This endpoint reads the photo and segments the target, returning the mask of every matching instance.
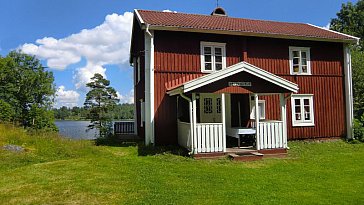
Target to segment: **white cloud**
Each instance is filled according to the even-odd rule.
[[[56,93],[55,103],[55,107],[59,107],[57,108],[64,106],[69,107],[73,107],[78,105],[78,103],[80,95],[79,93],[73,90],[66,90],[65,86],[62,85],[61,87],[60,85]]]
[[[130,104],[134,103],[134,90],[132,90],[134,89],[130,90],[128,94],[124,95],[122,95],[118,92],[117,91],[117,95],[119,99],[121,104],[126,103]]]
[[[177,13],[177,11],[173,11],[168,9],[162,11],[165,12]]]
[[[330,25],[332,24],[328,23],[327,25],[323,27],[324,29],[329,30],[330,29]]]
[[[76,70],[74,73],[73,80],[75,84],[76,89],[80,90],[81,91],[86,92],[89,90],[86,88],[86,84],[91,81],[91,78],[95,75],[93,74],[97,73],[101,74],[105,79],[106,77],[106,73],[105,75],[106,69],[104,68],[100,65],[95,65],[91,63],[86,63],[88,64],[84,67],[76,69]]]
[[[52,37],[46,37],[42,39],[38,39],[35,44],[25,44],[20,47],[24,53],[34,55],[46,61],[49,68],[53,69],[64,70],[70,65],[80,62],[83,57],[86,61],[86,66],[75,70],[73,78],[76,88],[85,91],[85,85],[95,73],[99,73],[106,77],[105,73],[106,73],[105,65],[119,65],[127,63],[129,59],[129,52],[133,14],[130,12],[125,12],[123,15],[113,14],[105,16],[105,20],[102,24],[91,29],[85,29],[77,33],[61,39],[56,39]]]

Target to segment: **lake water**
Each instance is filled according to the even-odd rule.
[[[86,133],[87,126],[91,123],[88,121],[55,121],[55,123],[59,130],[59,133],[63,136],[75,139],[95,139],[96,130],[91,130],[87,132]]]

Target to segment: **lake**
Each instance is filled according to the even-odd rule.
[[[86,131],[87,127],[90,123],[90,121],[70,121],[66,120],[68,121],[55,121],[55,123],[59,130],[59,133],[63,136],[68,137],[74,139],[95,139],[96,130],[91,130],[87,132]]]

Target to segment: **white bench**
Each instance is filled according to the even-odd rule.
[[[256,133],[256,128],[239,127],[231,127],[227,129],[226,132],[227,135],[238,139],[238,147],[240,147],[240,135],[255,135]]]

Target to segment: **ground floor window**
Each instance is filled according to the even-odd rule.
[[[259,119],[265,119],[266,115],[265,117],[265,100],[258,100],[258,107]],[[250,119],[255,119],[255,105],[254,96],[251,96],[250,107],[250,111],[251,111],[250,115]]]
[[[313,99],[313,95],[311,94],[298,94],[296,95],[292,95],[291,101],[292,103],[292,122],[293,126],[314,126],[314,118]]]

